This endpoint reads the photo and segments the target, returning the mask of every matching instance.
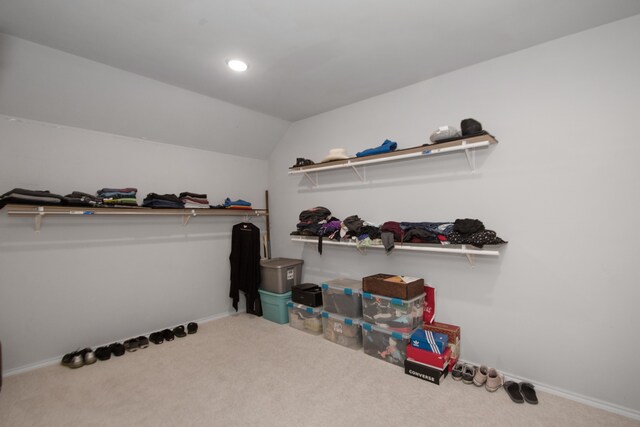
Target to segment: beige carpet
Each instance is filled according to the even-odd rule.
[[[197,334],[140,350],[75,370],[60,366],[51,366],[6,378],[0,396],[0,426],[109,426],[113,425],[170,426],[278,426],[290,425],[311,426],[407,426],[418,425],[441,426],[462,425],[485,426],[640,426],[639,422],[555,396],[538,392],[540,405],[514,404],[502,390],[492,394],[481,388],[453,381],[448,376],[440,387],[406,375],[401,368],[327,341],[321,336],[314,336],[246,314],[241,314],[202,324]]]

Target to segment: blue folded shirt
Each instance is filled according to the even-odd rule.
[[[230,198],[226,198],[224,204],[225,207],[234,206],[251,206],[251,203],[243,200],[241,199],[239,199],[235,201],[231,201]]]
[[[393,141],[387,139],[378,147],[367,149],[363,151],[356,153],[356,157],[361,157],[373,155],[387,153],[396,150],[397,146],[397,143]]]

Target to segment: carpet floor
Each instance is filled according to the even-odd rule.
[[[640,426],[640,422],[553,395],[538,392],[539,405],[514,404],[502,389],[494,393],[447,378],[439,386],[405,375],[401,368],[312,335],[247,314],[239,314],[199,325],[199,333],[129,353],[74,370],[61,366],[50,366],[5,378],[0,398],[0,426],[109,426],[113,425],[162,426],[385,426],[431,425],[436,426]]]

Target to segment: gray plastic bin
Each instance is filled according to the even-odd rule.
[[[291,291],[292,287],[301,283],[302,265],[304,261],[300,259],[276,258],[268,260],[261,260],[261,283],[260,288],[273,293],[282,294]]]

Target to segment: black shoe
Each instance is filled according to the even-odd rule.
[[[185,329],[183,325],[182,325],[175,327],[173,330],[174,335],[180,338],[185,337],[186,337],[187,333],[186,335]]]
[[[109,348],[113,355],[118,357],[123,355],[125,351],[125,346],[121,343],[117,342],[110,345],[109,344]]]
[[[139,343],[137,338],[134,338],[127,340],[124,342],[124,346],[127,351],[132,352],[136,352],[139,347]]]
[[[165,341],[172,341],[174,338],[174,334],[171,330],[167,329],[164,329],[162,332],[163,337]]]
[[[147,348],[149,345],[149,341],[147,337],[143,336],[140,336],[136,339],[138,340],[139,348],[142,349]]]
[[[83,360],[85,365],[89,365],[94,363],[98,360],[97,359],[94,352],[91,348],[86,348],[80,351],[80,352],[83,358]]]
[[[190,322],[187,326],[187,330],[188,334],[195,334],[198,330],[198,324],[194,322]]]
[[[95,354],[96,358],[102,361],[109,360],[111,356],[111,350],[106,346],[102,346],[104,347],[100,347],[95,350]]]
[[[156,345],[161,344],[165,341],[164,340],[162,332],[154,332],[149,336],[149,340]]]
[[[80,351],[74,351],[63,356],[61,363],[63,365],[73,369],[78,368],[84,366],[84,359]]]

